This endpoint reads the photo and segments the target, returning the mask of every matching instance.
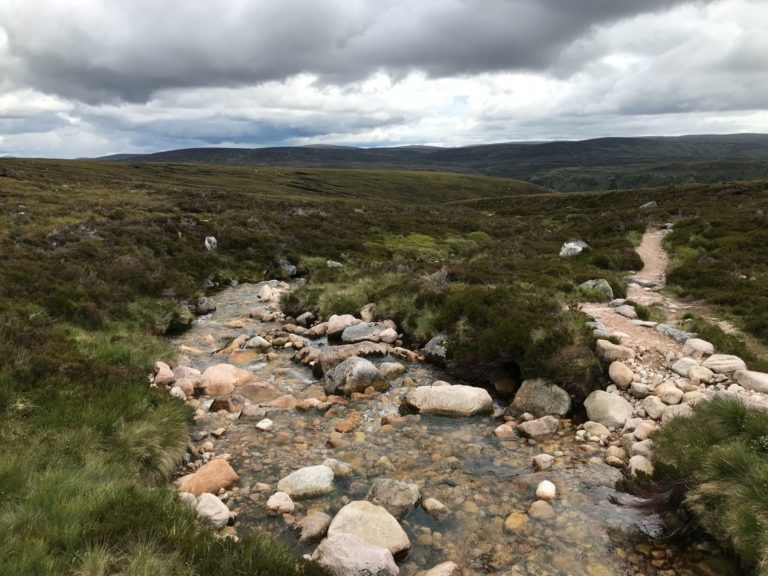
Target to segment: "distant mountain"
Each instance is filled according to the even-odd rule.
[[[96,160],[120,162],[198,163],[240,165],[345,168],[370,168],[459,172],[523,179],[549,188],[565,191],[638,187],[729,180],[768,179],[768,134],[736,134],[732,135],[700,135],[673,137],[602,138],[578,141],[569,141],[505,143],[451,148],[416,146],[365,148],[326,145],[297,147],[248,148],[198,148],[174,150],[150,154],[121,154],[104,157]]]

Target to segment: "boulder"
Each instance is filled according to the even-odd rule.
[[[230,512],[228,508],[216,495],[209,493],[203,493],[197,497],[196,505],[196,509],[199,515],[208,519],[216,529],[220,529],[227,525],[230,516]]]
[[[204,297],[197,300],[195,304],[195,315],[205,315],[210,313],[216,310],[216,305],[212,298]]]
[[[694,338],[689,338],[684,343],[682,352],[684,356],[688,356],[697,359],[701,359],[705,357],[714,354],[714,348],[713,344],[702,339]]]
[[[626,400],[617,394],[612,394],[598,390],[591,393],[587,398],[584,403],[589,419],[596,422],[603,424],[604,426],[617,428],[623,426],[626,420],[632,417],[633,413],[633,406]]]
[[[369,544],[387,549],[394,555],[410,550],[410,542],[407,535],[398,522],[386,509],[366,501],[353,501],[341,508],[332,521],[328,531],[329,538],[342,533],[353,534]]]
[[[350,326],[344,329],[341,335],[341,340],[346,343],[355,343],[365,341],[380,342],[380,337],[382,332],[391,327],[383,322],[363,322],[358,324]]]
[[[328,319],[326,333],[329,338],[335,338],[340,337],[344,330],[349,327],[360,323],[361,321],[350,314],[346,314],[342,315],[333,315]]]
[[[302,468],[281,479],[276,486],[278,490],[286,493],[292,498],[307,498],[320,495],[328,494],[334,490],[333,482],[334,478],[334,474],[330,467],[321,465]]]
[[[442,333],[437,335],[428,341],[424,348],[424,353],[427,360],[432,363],[439,366],[445,366],[447,362],[447,335]]]
[[[154,363],[153,382],[156,386],[171,386],[175,381],[175,376],[169,365],[162,361],[158,361]]]
[[[230,394],[214,398],[209,408],[209,412],[214,413],[223,410],[229,413],[241,412],[246,407],[246,399],[242,396],[238,394]]]
[[[540,441],[548,439],[557,431],[559,423],[558,419],[550,415],[548,415],[541,418],[521,423],[517,428],[518,432],[524,436],[532,439],[536,441]]]
[[[602,294],[605,301],[613,301],[613,291],[611,286],[606,279],[594,279],[586,281],[579,285],[579,288],[587,290],[591,290],[600,291]]]
[[[253,349],[258,350],[263,352],[272,349],[272,344],[262,337],[257,335],[245,341],[244,347],[248,349]]]
[[[300,531],[299,540],[300,544],[305,545],[322,540],[326,534],[332,520],[331,516],[321,511],[313,511],[297,523],[297,527]]]
[[[661,419],[668,406],[658,397],[658,396],[652,395],[654,396],[649,396],[642,401],[642,408],[650,418],[657,419]]]
[[[693,366],[689,368],[688,377],[691,381],[696,380],[702,383],[706,384],[710,384],[714,379],[714,373],[710,370],[702,366]]]
[[[532,379],[524,381],[515,396],[513,401],[507,409],[506,413],[516,417],[528,412],[536,417],[540,417],[549,414],[555,414],[559,416],[565,416],[571,409],[571,400],[569,394],[557,385],[543,379]]]
[[[624,346],[614,344],[608,340],[600,339],[596,343],[596,347],[595,352],[598,358],[604,363],[609,364],[615,361],[619,361],[624,362],[633,358],[635,354],[632,349]]]
[[[560,257],[571,257],[576,256],[580,254],[585,250],[589,248],[588,244],[580,240],[571,240],[564,243],[561,248],[559,254]]]
[[[641,474],[651,476],[653,473],[653,466],[649,459],[642,455],[635,455],[630,458],[629,463],[629,468],[632,475],[637,476]]]
[[[178,489],[182,492],[188,492],[197,496],[206,492],[215,494],[221,489],[226,489],[234,485],[239,479],[238,475],[225,459],[214,459],[204,465],[184,481]]]
[[[206,369],[200,377],[200,386],[209,396],[221,396],[230,394],[234,391],[235,387],[248,381],[253,377],[252,373],[229,364],[224,363],[212,366]]]
[[[612,382],[618,387],[625,390],[632,384],[635,376],[633,371],[627,365],[620,361],[613,361],[609,367],[609,376]]]
[[[735,372],[739,370],[746,370],[747,368],[745,362],[740,358],[734,355],[718,354],[714,354],[704,361],[702,365],[707,368],[716,373],[723,374],[727,374]]]
[[[733,373],[733,378],[738,384],[747,389],[765,394],[768,394],[768,374],[754,371],[744,370],[738,370]]]
[[[664,404],[671,405],[679,404],[681,402],[684,392],[676,386],[674,382],[668,381],[656,387],[653,391],[653,394],[661,399]]]
[[[367,495],[366,499],[374,504],[382,506],[397,519],[401,519],[407,515],[415,506],[421,496],[419,488],[416,484],[390,479],[382,479],[375,480]]]
[[[378,368],[383,378],[387,380],[391,380],[398,377],[406,372],[405,366],[399,363],[395,362],[385,362],[380,364]]]
[[[463,385],[446,386],[421,386],[407,390],[401,408],[407,412],[411,411],[420,413],[450,416],[473,416],[479,414],[488,414],[493,412],[493,402],[488,392],[481,388]]]
[[[355,392],[363,392],[366,388],[371,387],[378,391],[384,391],[388,388],[388,384],[376,367],[369,360],[356,356],[348,358],[325,374],[324,391],[328,394],[343,394],[348,396]]]
[[[638,318],[637,312],[633,306],[625,304],[626,305],[619,306],[614,309],[614,312],[625,317],[633,320]]]
[[[388,549],[372,545],[363,539],[351,533],[338,533],[321,542],[311,556],[311,560],[316,562],[333,576],[359,576],[363,575],[380,576],[399,576],[399,571],[392,554]]]
[[[268,514],[273,515],[292,514],[295,508],[295,504],[287,493],[279,491],[275,493],[268,499],[266,504],[268,512]]]
[[[671,370],[677,374],[683,377],[688,378],[690,369],[695,366],[699,365],[697,360],[687,357],[683,357],[678,360],[671,366]]]
[[[362,357],[367,356],[384,356],[389,354],[394,351],[390,345],[383,343],[375,343],[366,341],[361,343],[325,347],[321,350],[315,364],[315,373],[319,376],[329,371],[341,363],[345,360],[354,356]]]

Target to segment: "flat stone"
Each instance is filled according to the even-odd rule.
[[[281,479],[277,485],[278,491],[286,492],[291,498],[306,498],[331,493],[334,489],[333,483],[334,475],[332,469],[326,466],[320,465],[302,468]]]
[[[528,522],[528,516],[523,512],[513,512],[505,519],[504,526],[505,529],[510,532],[519,532],[527,526]]]
[[[687,357],[683,357],[676,361],[671,367],[672,371],[681,376],[687,378],[689,377],[689,373],[691,368],[695,366],[699,366],[698,361],[692,358]]]
[[[541,418],[521,423],[518,425],[517,429],[520,434],[537,441],[545,440],[554,435],[558,428],[559,423],[558,419],[550,415],[548,415]]]
[[[695,338],[691,338],[686,340],[683,346],[683,355],[698,359],[701,359],[707,356],[714,354],[714,348],[713,344],[702,339]]]
[[[441,518],[449,514],[449,510],[443,503],[438,500],[434,498],[427,498],[422,501],[422,506],[426,512],[433,516],[437,518]]]
[[[709,369],[702,366],[691,366],[688,372],[688,377],[691,381],[696,380],[700,381],[701,383],[708,384],[712,383],[714,379],[714,373]]]
[[[407,411],[414,411],[418,413],[451,416],[472,416],[480,414],[488,414],[493,412],[493,401],[486,389],[463,385],[454,385],[452,386],[421,386],[408,390],[403,401],[403,408]]]
[[[585,430],[588,437],[606,438],[610,436],[610,432],[607,427],[600,423],[591,421],[588,421],[583,424],[584,431]]]
[[[182,492],[188,492],[198,496],[206,492],[214,494],[220,490],[228,488],[235,484],[240,478],[226,460],[220,459],[215,459],[205,464],[183,482],[178,489]]]
[[[373,504],[367,501],[353,501],[341,508],[332,521],[328,531],[329,538],[341,533],[353,534],[369,544],[387,549],[394,555],[410,550],[410,542],[407,535],[398,522],[385,508]]]
[[[732,373],[741,370],[746,370],[746,365],[744,361],[738,357],[733,355],[718,354],[714,354],[704,361],[702,365],[716,373],[723,374]]]
[[[599,339],[596,343],[595,353],[600,360],[608,364],[614,361],[620,361],[624,362],[633,358],[635,354],[633,350],[625,346],[617,345],[607,340]]]
[[[544,379],[529,379],[524,381],[505,413],[517,417],[526,412],[532,414],[536,417],[540,417],[549,414],[564,416],[571,410],[571,399],[567,392],[555,384]]]
[[[461,576],[462,573],[460,567],[455,563],[451,561],[447,561],[449,562],[444,562],[430,569],[424,573],[424,576]]]
[[[633,306],[625,304],[614,309],[614,312],[620,315],[633,320],[638,318],[637,312]]]
[[[374,504],[382,506],[397,519],[401,519],[407,515],[414,507],[422,495],[419,488],[416,484],[390,479],[381,478],[374,481],[366,499]]]

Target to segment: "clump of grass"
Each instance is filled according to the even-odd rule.
[[[654,438],[656,467],[655,480],[661,484],[673,482],[683,485],[683,503],[693,514],[697,522],[713,536],[735,551],[746,567],[757,569],[760,575],[768,574],[768,523],[765,516],[768,505],[766,482],[768,475],[768,414],[751,411],[737,399],[716,399],[712,401],[696,404],[693,418],[677,418],[660,430]]]

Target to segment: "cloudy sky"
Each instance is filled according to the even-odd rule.
[[[369,146],[425,144],[449,146],[520,140],[579,139],[610,135],[670,135],[690,133],[768,132],[768,0],[759,0],[281,0],[0,0],[0,155],[74,157],[201,146],[255,146],[327,143]]]

